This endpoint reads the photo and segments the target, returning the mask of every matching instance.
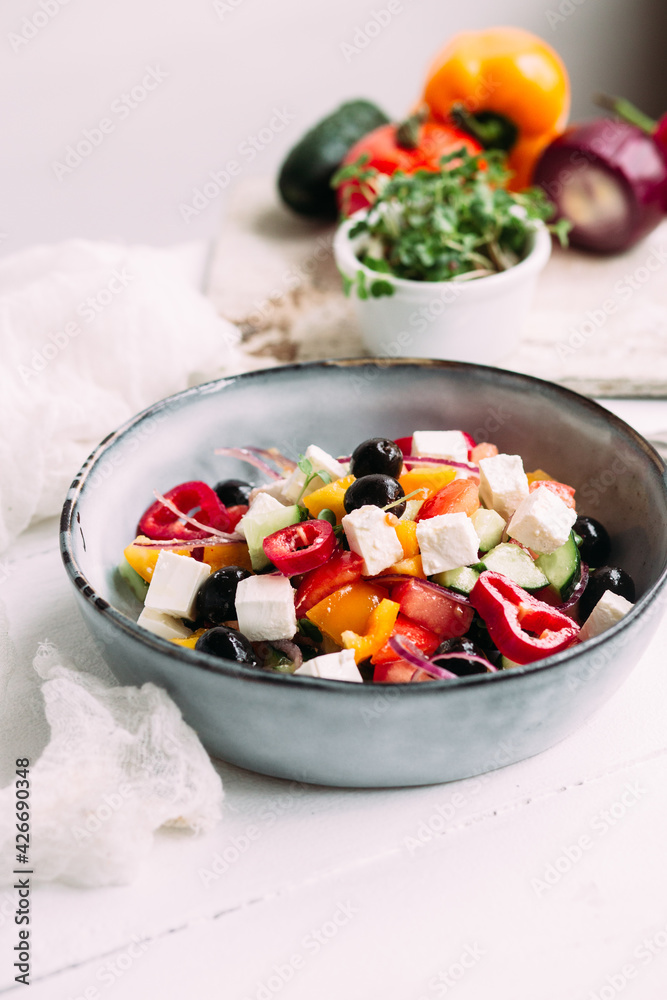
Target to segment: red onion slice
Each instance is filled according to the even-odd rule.
[[[583,593],[588,582],[589,572],[587,564],[581,562],[580,578],[568,600],[562,604],[556,605],[556,609],[560,611],[569,610],[579,600]]]
[[[403,459],[405,464],[425,464],[442,465],[473,472],[479,474],[479,466],[475,464],[466,462],[465,463],[439,457],[430,456],[404,455]]]
[[[298,669],[303,663],[303,655],[299,646],[289,640],[271,640],[269,644],[284,654],[295,663],[295,669]]]
[[[472,653],[458,652],[452,652],[448,653],[443,653],[433,656],[431,663],[443,659],[463,659],[482,664],[485,668],[486,673],[498,672],[498,668],[485,658]]]
[[[443,596],[445,596],[457,603],[467,606],[471,606],[470,598],[466,595],[452,590],[427,579],[417,578],[421,584]],[[388,574],[372,577],[364,577],[364,579],[372,580],[380,586],[390,585],[397,583],[403,583],[412,578],[409,574]]]
[[[132,544],[141,547],[154,548],[175,549],[179,548],[186,549],[194,549],[202,547],[221,546],[244,540],[243,536],[239,534],[229,534],[224,537],[218,535],[202,538],[182,540],[184,539],[157,540],[149,539],[135,539]]]
[[[390,648],[409,664],[428,673],[435,678],[445,680],[456,679],[456,675],[445,669],[437,666],[428,659],[424,655],[415,644],[401,636],[392,636],[389,640],[389,644]]]
[[[247,451],[251,452],[259,457],[273,462],[280,467],[285,474],[289,474],[296,469],[297,463],[287,457],[276,448],[272,447],[266,449],[250,446],[248,446]]]
[[[217,455],[236,458],[249,464],[259,469],[273,480],[278,480],[283,477],[268,465],[264,460],[254,453],[253,449],[245,448],[218,448],[213,452]]]

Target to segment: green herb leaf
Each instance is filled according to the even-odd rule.
[[[308,618],[302,618],[298,620],[298,631],[306,637],[318,643],[322,642],[323,638],[322,634],[318,627],[311,622]]]
[[[362,164],[348,165],[340,175],[344,181],[355,179],[377,192],[373,205],[365,216],[355,221],[349,232],[352,239],[361,237],[360,262],[374,271],[417,281],[455,280],[468,275],[474,278],[508,269],[524,257],[536,222],[548,222],[555,210],[541,189],[531,188],[518,193],[508,191],[505,186],[510,177],[502,150],[489,150],[472,155],[463,147],[442,158],[440,172],[421,170],[411,174],[397,172],[388,178]],[[390,283],[381,279],[368,284],[363,272],[358,271],[352,287],[360,299],[390,294]],[[568,223],[559,222],[548,228],[564,241]]]

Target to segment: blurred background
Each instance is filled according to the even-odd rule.
[[[560,53],[570,73],[573,92],[572,121],[597,115],[591,96],[596,90],[625,96],[655,117],[667,108],[663,47],[667,31],[667,4],[662,0],[470,0],[460,3],[442,0],[318,0],[191,0],[187,3],[157,0],[6,0],[0,9],[2,133],[0,200],[0,253],[75,236],[163,245],[213,238],[218,230],[228,192],[241,175],[274,174],[284,155],[311,124],[349,97],[370,97],[394,118],[402,115],[418,97],[430,61],[448,37],[459,30],[502,23],[522,26],[542,36]],[[184,210],[214,173],[220,193],[201,201],[195,215]],[[380,31],[364,29],[373,19],[385,22]],[[236,176],[228,176],[226,164],[238,163]]]

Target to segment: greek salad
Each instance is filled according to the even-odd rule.
[[[244,668],[352,682],[399,683],[444,680],[531,664],[604,632],[628,613],[635,599],[634,581],[621,567],[610,565],[611,543],[603,524],[577,511],[574,489],[540,469],[526,472],[521,456],[501,453],[492,442],[477,443],[463,430],[419,430],[401,439],[368,438],[348,456],[336,458],[312,444],[296,463],[273,448],[219,448],[216,454],[242,460],[262,471],[267,481],[258,487],[239,479],[225,479],[212,486],[198,480],[178,484],[156,497],[142,515],[118,572],[143,605],[137,624],[179,646],[235,662]]]

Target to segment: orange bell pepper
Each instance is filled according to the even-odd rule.
[[[418,555],[420,551],[416,533],[417,525],[415,521],[407,519],[405,520],[397,520],[394,526],[399,540],[402,546],[404,559]]]
[[[565,66],[555,51],[536,35],[517,27],[496,27],[479,31],[468,31],[455,35],[438,55],[429,72],[424,92],[424,99],[435,121],[451,120],[464,125],[487,148],[502,148],[508,150],[508,167],[515,173],[508,187],[520,191],[531,184],[534,167],[542,151],[566,126],[570,103],[570,86]]]
[[[353,583],[345,585],[326,597],[307,612],[305,616],[323,632],[341,646],[343,645],[342,633],[348,629],[362,635],[366,630],[371,613],[387,595],[386,589],[366,581],[360,580]]]
[[[359,663],[371,657],[385,645],[392,633],[400,607],[398,603],[385,598],[374,608],[369,616],[365,633],[361,634],[349,629],[342,632],[342,641],[345,648],[350,648],[354,650],[355,662]]]
[[[445,470],[415,470],[403,473],[398,480],[406,495],[413,493],[416,489],[421,491],[414,499],[426,499],[446,486],[455,478],[456,471],[453,467]]]
[[[161,548],[141,544],[137,542],[148,542],[149,540],[146,536],[138,535],[132,543],[125,548],[124,555],[129,564],[146,582],[150,583]],[[175,554],[188,556],[192,553],[187,549],[170,549]]]
[[[303,502],[312,518],[317,518],[320,512],[325,509],[333,510],[339,525],[346,512],[343,503],[345,492],[354,480],[354,476],[350,475],[341,479],[331,482],[307,495],[303,500]]]

